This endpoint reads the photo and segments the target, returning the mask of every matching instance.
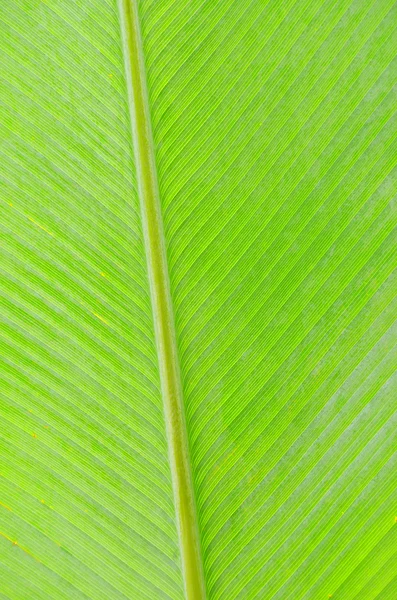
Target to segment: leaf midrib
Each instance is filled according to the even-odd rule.
[[[204,600],[205,590],[200,543],[192,480],[180,374],[164,236],[147,91],[145,69],[138,10],[136,0],[118,0],[132,134],[145,249],[159,367],[171,472],[185,592],[188,600]]]

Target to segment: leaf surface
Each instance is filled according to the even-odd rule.
[[[0,597],[15,600],[160,599],[393,600],[397,597],[396,460],[396,368],[397,6],[394,0],[222,0],[9,0],[0,4],[1,293],[0,490]],[[136,96],[137,76],[142,82],[141,97]],[[152,192],[154,213],[147,207]]]

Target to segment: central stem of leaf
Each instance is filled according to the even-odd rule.
[[[119,0],[120,17],[121,23],[134,148],[144,236],[146,252],[156,340],[172,477],[183,574],[187,600],[202,600],[206,597],[190,463],[180,375],[166,255],[150,118],[146,86],[146,80],[138,12],[135,0]]]

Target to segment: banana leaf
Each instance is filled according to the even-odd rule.
[[[397,600],[397,421],[396,349],[397,283],[397,3],[393,0],[3,0],[0,5],[0,273],[1,369],[0,406],[0,600]]]

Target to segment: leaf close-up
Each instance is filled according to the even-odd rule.
[[[3,0],[0,4],[0,348],[0,600],[397,600],[397,4],[395,0]]]

